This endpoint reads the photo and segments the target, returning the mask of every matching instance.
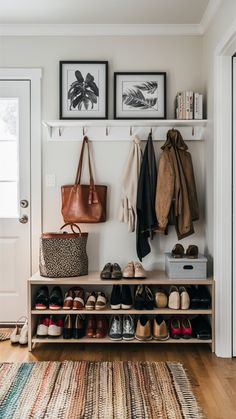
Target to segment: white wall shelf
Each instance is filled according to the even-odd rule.
[[[133,135],[139,136],[141,140],[146,140],[149,133],[152,128],[153,138],[154,141],[164,141],[166,138],[166,134],[169,129],[174,128],[179,129],[185,141],[203,141],[204,137],[207,120],[55,120],[51,121],[44,121],[43,124],[48,130],[48,141],[81,141],[84,134],[88,135],[89,139],[93,141],[129,141]]]

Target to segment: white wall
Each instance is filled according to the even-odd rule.
[[[113,71],[167,71],[167,110],[168,118],[174,117],[174,98],[177,91],[183,89],[191,89],[202,92],[204,86],[202,74],[202,37],[170,37],[99,37],[76,38],[64,37],[6,37],[0,39],[0,67],[43,67],[42,104],[42,116],[44,120],[58,119],[59,98],[58,79],[59,60],[109,60],[109,117],[113,118]],[[135,234],[127,234],[127,226],[116,221],[119,206],[120,182],[123,167],[128,153],[129,143],[106,143],[100,142],[93,145],[93,151],[96,157],[95,161],[96,181],[109,185],[108,208],[109,217],[107,223],[95,225],[84,225],[82,229],[90,232],[88,246],[90,270],[100,269],[106,261],[119,261],[122,265],[132,258],[136,259],[135,242]],[[45,231],[51,231],[58,230],[63,221],[60,212],[60,185],[73,182],[80,149],[80,142],[60,142],[54,143],[46,141],[47,136],[46,129],[43,133],[43,223]],[[205,199],[205,143],[196,143],[189,145],[193,158],[201,211],[201,220],[195,224],[196,234],[182,241],[184,246],[190,243],[195,243],[199,245],[200,251],[204,251],[205,245],[205,217],[204,213]],[[153,253],[144,260],[145,267],[149,269],[163,266],[163,252],[170,250],[177,241],[173,227],[168,237],[156,237],[153,242]],[[45,183],[45,174],[55,174],[57,183],[56,188],[46,188]],[[161,143],[156,143],[157,156],[160,152]]]
[[[209,121],[207,133],[206,149],[207,155],[212,157],[206,159],[207,167],[206,192],[206,232],[207,252],[212,256],[214,252],[214,216],[213,218],[214,210],[213,188],[214,180],[214,169],[213,165],[214,161],[214,139],[215,135],[214,130],[214,82],[215,72],[214,53],[218,44],[227,32],[235,20],[236,16],[236,4],[235,0],[223,0],[216,16],[215,17],[203,38],[203,65],[205,89],[207,93],[207,116]]]
[[[232,316],[232,215],[231,199],[232,191],[232,170],[231,166],[232,152],[232,117],[231,100],[232,56],[236,51],[236,42],[235,38],[236,28],[236,3],[232,0],[225,0],[221,5],[212,23],[204,37],[204,61],[205,79],[208,95],[208,114],[209,124],[207,136],[207,155],[212,157],[206,160],[208,173],[207,182],[206,224],[207,226],[206,237],[209,253],[214,255],[214,274],[216,281],[216,355],[224,357],[232,357],[232,333],[233,329]],[[213,195],[213,187],[215,178],[215,195]]]

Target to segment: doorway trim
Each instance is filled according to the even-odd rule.
[[[214,102],[214,205],[214,273],[216,281],[216,355],[223,357],[232,357],[232,328],[233,324],[232,313],[233,265],[232,250],[233,252],[232,215],[232,207],[233,203],[232,196],[233,181],[232,176],[232,154],[233,150],[232,143],[232,77],[228,77],[232,72],[232,57],[235,53],[236,41],[236,22],[235,22],[215,49],[214,58],[215,75],[214,82],[214,92],[215,90]]]
[[[30,107],[31,111],[30,120],[30,125],[31,163],[30,161],[31,169],[31,273],[38,271],[39,240],[42,227],[42,193],[41,170],[41,92],[41,86],[42,70],[39,68],[0,68],[0,80],[26,80],[30,81]]]

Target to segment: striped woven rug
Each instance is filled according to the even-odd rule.
[[[178,363],[164,362],[79,362],[66,361],[62,363],[58,362],[16,363],[0,363],[0,419],[9,419],[47,418],[54,419],[110,419],[178,419],[182,418],[193,419],[204,418],[192,391],[191,386],[182,365]]]

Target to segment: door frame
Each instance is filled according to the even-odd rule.
[[[30,107],[31,111],[30,120],[30,134],[31,156],[30,166],[31,186],[30,196],[31,196],[30,202],[31,206],[31,264],[30,268],[31,274],[38,271],[39,239],[42,229],[42,180],[41,163],[42,159],[41,154],[42,154],[41,147],[41,86],[42,70],[39,68],[0,68],[0,80],[15,80],[13,81],[28,80],[30,83]]]
[[[233,234],[232,230],[233,222],[233,204],[232,193],[233,185],[232,168],[233,144],[232,140],[233,136],[232,123],[232,77],[228,77],[232,72],[232,57],[236,51],[236,21],[225,35],[216,48],[214,54],[214,66],[215,70],[214,81],[214,174],[214,274],[216,282],[216,355],[223,357],[232,357],[233,327],[233,306],[232,302],[233,288]]]

